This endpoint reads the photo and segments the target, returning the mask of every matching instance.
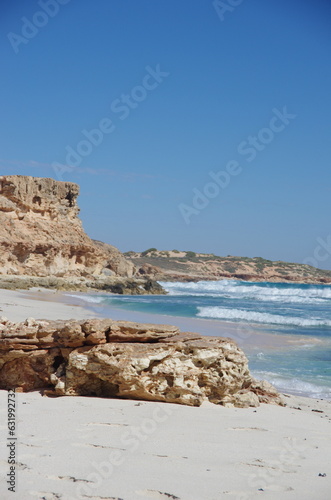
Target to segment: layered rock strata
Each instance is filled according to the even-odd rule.
[[[181,333],[177,327],[166,325],[144,324],[106,319],[55,321],[27,319],[24,323],[11,323],[5,318],[0,318],[0,389],[17,388],[24,391],[44,389],[48,395],[78,395],[126,398],[168,402],[196,406],[206,401],[227,406],[235,405],[239,407],[258,406],[260,402],[283,404],[279,394],[269,383],[256,381],[250,375],[247,359],[242,350],[230,338],[204,337],[194,333]]]
[[[82,292],[95,291],[103,291],[116,294],[136,295],[151,294],[165,294],[164,289],[157,282],[147,278],[128,278],[116,276],[105,277],[105,276],[92,278],[80,277],[56,277],[52,276],[48,277],[24,276],[0,275],[0,288],[11,290],[29,290],[27,289],[38,287],[63,291],[78,291]]]
[[[132,278],[135,271],[135,267],[132,262],[127,261],[121,252],[114,247],[91,240],[84,231],[78,215],[79,211],[77,200],[79,193],[79,185],[69,182],[62,182],[47,178],[37,178],[26,176],[0,176],[0,271],[2,275],[16,275],[68,277],[93,277],[114,275]]]

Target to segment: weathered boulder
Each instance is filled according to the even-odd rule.
[[[247,364],[247,359],[232,341],[225,339],[204,338],[197,340],[186,339],[184,335],[183,338],[178,337],[172,342],[117,344],[109,343],[89,348],[83,347],[70,352],[66,372],[66,394],[93,394],[101,396],[121,397],[170,402],[198,406],[205,400],[220,404],[227,395],[231,403],[231,396],[240,390],[250,386],[251,379]]]
[[[261,402],[283,404],[278,392],[267,382],[260,383],[251,377],[246,356],[232,339],[216,337],[204,337],[194,333],[181,333],[177,327],[168,325],[142,324],[125,321],[114,321],[110,319],[92,319],[80,321],[52,321],[28,319],[23,323],[11,323],[5,318],[0,318],[0,389],[18,388],[22,390],[45,389],[52,395],[88,395],[162,401],[197,406],[206,401],[227,406],[234,405],[239,407],[256,406]]]

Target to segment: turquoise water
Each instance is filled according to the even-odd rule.
[[[103,315],[107,315],[107,306],[125,310],[190,318],[203,318],[212,321],[225,321],[237,326],[247,336],[257,328],[278,338],[277,347],[263,345],[260,350],[257,338],[256,345],[247,352],[252,373],[256,376],[270,381],[282,391],[319,398],[331,399],[331,286],[270,283],[259,283],[229,280],[220,281],[203,281],[195,283],[160,283],[169,293],[165,296],[126,296],[94,295],[84,296],[85,300],[95,307],[103,305]]]

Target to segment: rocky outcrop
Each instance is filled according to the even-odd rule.
[[[196,253],[191,251],[186,252],[176,250],[168,251],[161,251],[153,248],[142,252],[128,252],[124,255],[133,262],[137,269],[137,275],[146,276],[158,281],[179,281],[184,282],[208,280],[233,279],[260,282],[258,281],[326,284],[331,283],[331,271],[314,268],[310,265],[267,260],[259,257],[251,258],[230,256],[222,257],[211,254]]]
[[[63,291],[78,291],[82,292],[95,291],[103,291],[115,294],[137,295],[150,294],[165,294],[164,289],[157,282],[147,278],[127,278],[115,276],[108,277],[104,276],[92,278],[78,277],[56,277],[52,276],[48,277],[26,276],[0,275],[0,288],[12,290],[27,290],[33,288],[38,287]]]
[[[230,338],[205,337],[192,333],[181,333],[177,327],[166,325],[144,324],[106,319],[96,319],[81,321],[52,321],[28,319],[23,323],[11,323],[5,318],[0,318],[0,389],[14,388],[25,391],[43,388],[48,395],[78,395],[127,398],[169,402],[197,406],[206,401],[227,406],[235,405],[239,407],[258,406],[260,402],[283,404],[278,392],[267,382],[258,382],[250,376],[247,359],[243,352]]]
[[[70,182],[61,182],[48,178],[37,178],[25,176],[0,176],[0,271],[2,275],[24,275],[44,277],[84,277],[89,278],[113,276],[121,276],[131,278],[135,272],[135,267],[133,263],[126,260],[119,250],[109,245],[103,245],[90,239],[83,230],[81,222],[78,217],[79,209],[77,203],[79,191],[78,185]]]

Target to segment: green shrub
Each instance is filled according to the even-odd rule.
[[[141,256],[145,256],[150,253],[153,252],[157,252],[157,249],[155,248],[150,248],[146,250],[141,253]]]
[[[235,266],[227,264],[225,264],[224,267],[225,271],[226,271],[232,274],[236,273],[237,270]]]
[[[196,258],[196,253],[192,251],[187,251],[186,254],[186,258],[191,259]]]

